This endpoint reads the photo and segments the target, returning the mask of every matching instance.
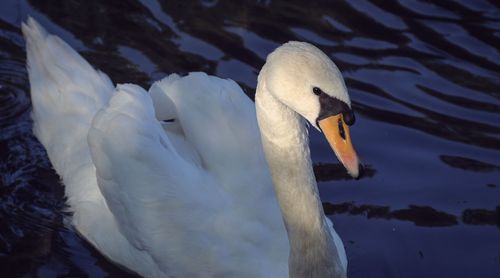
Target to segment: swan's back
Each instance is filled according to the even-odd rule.
[[[157,109],[156,113],[150,96],[142,88],[132,85],[120,85],[116,90],[107,76],[95,70],[71,48],[56,36],[49,35],[34,20],[30,19],[22,28],[27,41],[28,63],[33,105],[34,132],[45,147],[52,163],[64,182],[69,204],[73,213],[73,224],[84,237],[110,259],[147,277],[171,276],[176,277],[196,276],[203,272],[206,276],[253,277],[270,275],[274,277],[286,277],[288,248],[286,235],[267,171],[260,144],[253,105],[234,82],[197,73],[181,78],[174,75],[154,85],[151,90]],[[158,120],[175,119],[171,126],[162,126]],[[158,105],[162,100],[169,104]]]

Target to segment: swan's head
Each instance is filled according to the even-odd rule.
[[[349,128],[355,121],[350,99],[342,76],[338,68],[327,55],[311,44],[302,42],[288,42],[278,48],[269,55],[263,69],[264,73],[259,78],[265,78],[266,90],[281,102],[302,116],[312,125],[323,132],[338,158],[348,171],[351,176],[358,177],[361,167],[351,141]]]

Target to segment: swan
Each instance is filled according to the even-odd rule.
[[[27,62],[33,110],[34,133],[45,148],[52,164],[64,183],[68,203],[72,212],[72,224],[81,235],[110,260],[144,277],[346,277],[347,259],[342,242],[323,212],[311,163],[307,123],[323,132],[338,158],[354,178],[359,175],[361,167],[351,142],[349,127],[354,121],[349,95],[340,72],[333,62],[315,46],[302,42],[287,42],[270,53],[258,77],[255,105],[235,82],[201,73],[191,73],[184,77],[172,74],[153,84],[148,92],[134,84],[113,85],[107,75],[93,68],[74,50],[57,36],[48,34],[32,17],[22,24],[22,31],[26,40]]]

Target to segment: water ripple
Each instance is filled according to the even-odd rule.
[[[80,52],[91,64],[105,72],[117,83],[132,82],[147,87],[155,80],[173,72],[203,71],[234,79],[242,85],[249,96],[253,99],[258,71],[273,48],[288,40],[302,40],[314,43],[332,57],[343,73],[359,120],[352,130],[354,140],[367,167],[367,178],[354,182],[346,177],[320,134],[311,131],[311,139],[314,168],[327,211],[337,224],[336,228],[345,240],[350,259],[350,277],[387,276],[423,277],[463,276],[472,268],[474,277],[498,277],[498,250],[491,244],[500,240],[498,231],[500,160],[500,5],[494,1],[392,1],[374,0],[321,2],[313,1],[203,1],[123,0],[118,4],[112,1],[66,1],[63,6],[58,0],[34,1],[4,0],[0,6],[0,270],[12,266],[12,276],[82,276],[129,275],[108,262],[66,225],[63,190],[43,148],[32,133],[31,107],[20,23],[29,13]],[[457,254],[456,246],[466,245],[473,256]],[[405,229],[406,237],[397,237],[396,229]],[[372,220],[364,222],[353,215],[363,215]],[[416,264],[407,254],[414,254],[420,263]],[[366,237],[366,230],[379,236]],[[372,219],[399,220],[378,222]],[[452,262],[439,258],[453,257]],[[412,245],[419,250],[408,250]]]

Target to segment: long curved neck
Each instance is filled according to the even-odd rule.
[[[327,225],[313,172],[310,155],[308,135],[304,120],[298,114],[287,107],[266,91],[265,85],[260,82],[256,94],[256,107],[257,117],[261,133],[263,147],[271,173],[276,194],[280,205],[290,244],[289,265],[289,271],[290,277],[344,277],[345,273],[342,269],[339,257],[331,234]]]

